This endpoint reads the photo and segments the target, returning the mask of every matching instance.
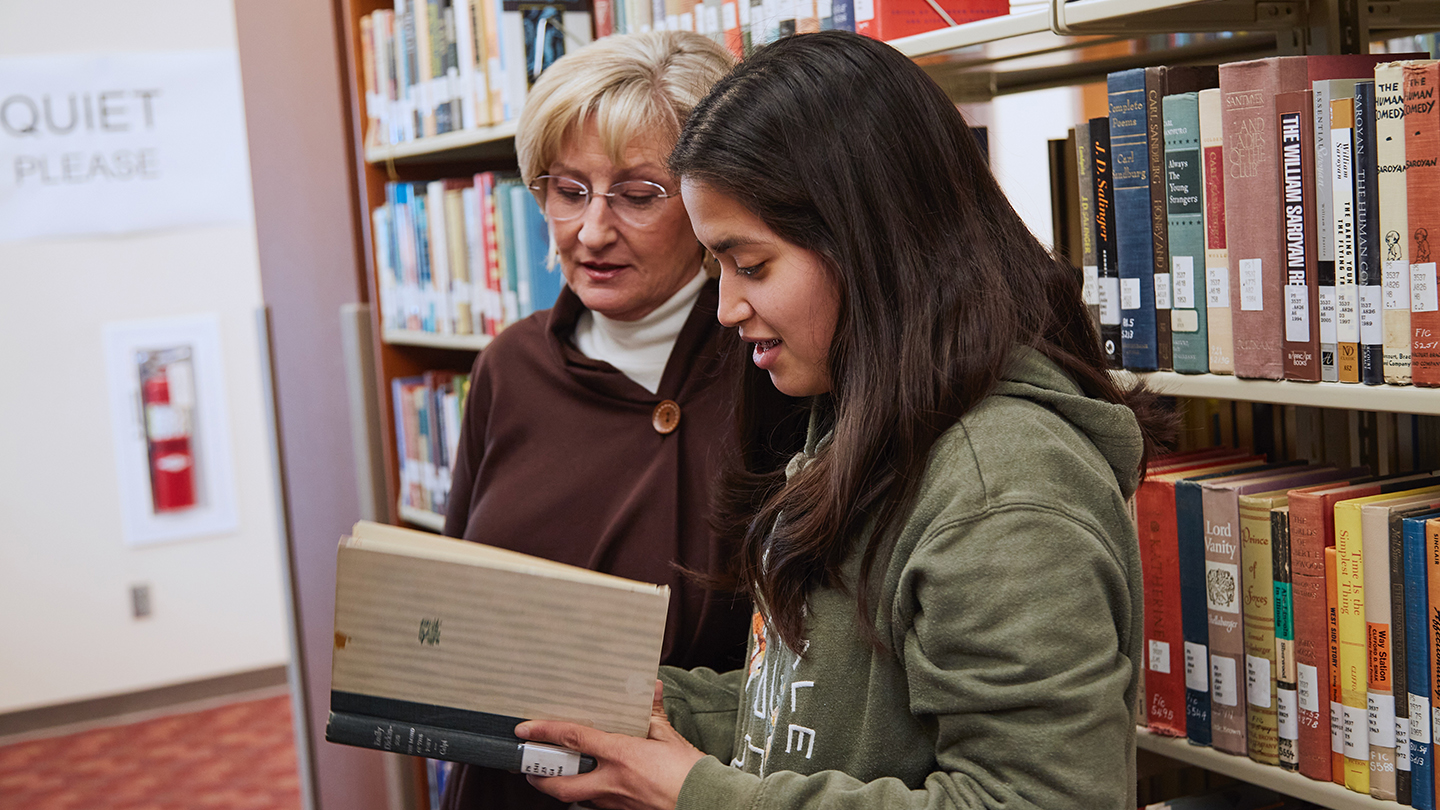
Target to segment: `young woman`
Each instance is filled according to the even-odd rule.
[[[697,234],[723,265],[718,318],[753,347],[738,410],[742,452],[724,480],[719,526],[742,547],[734,575],[756,602],[747,668],[729,672],[662,669],[663,701],[645,741],[552,722],[521,723],[516,733],[591,752],[601,765],[591,774],[531,781],[562,800],[628,808],[957,807],[1126,808],[1134,806],[1134,722],[1141,650],[1141,584],[1136,537],[1124,503],[1137,484],[1149,447],[1147,430],[1163,427],[1149,395],[1113,384],[1080,296],[1079,275],[1047,254],[1005,200],[961,115],[919,68],[887,45],[849,34],[828,32],[785,39],[760,51],[714,88],[691,116],[670,159]],[[787,432],[782,414],[761,406],[773,388],[809,406],[808,429]]]
[[[682,31],[607,37],[556,61],[532,87],[518,123],[516,142],[521,172],[546,214],[566,284],[555,305],[508,328],[476,359],[460,437],[444,533],[673,588],[661,661],[681,667],[739,665],[749,610],[743,601],[683,578],[676,565],[703,572],[719,569],[735,548],[708,527],[709,485],[719,472],[735,390],[719,369],[732,338],[716,323],[718,292],[666,161],[689,111],[734,64],[727,51],[706,37]],[[445,810],[557,810],[565,806],[536,792],[518,775],[459,765],[446,782]]]

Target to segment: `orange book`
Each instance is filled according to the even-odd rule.
[[[1440,84],[1440,62],[1425,60],[1406,64],[1403,69],[1404,106],[1417,112],[1406,116],[1406,138],[1405,142],[1408,228],[1410,232],[1412,383],[1418,386],[1440,386],[1440,304],[1437,300],[1436,252],[1440,244],[1430,242],[1432,238],[1440,239],[1440,144],[1440,119],[1434,112],[1437,88]],[[1421,107],[1430,112],[1423,114],[1418,112]]]

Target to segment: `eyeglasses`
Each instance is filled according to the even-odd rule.
[[[663,213],[665,200],[679,196],[677,192],[670,192],[657,183],[643,180],[630,180],[612,184],[606,192],[595,191],[582,181],[560,176],[544,175],[535,178],[529,187],[542,201],[545,213],[551,220],[566,221],[582,216],[588,208],[592,197],[605,197],[612,212],[623,221],[635,227],[643,228],[654,224]]]

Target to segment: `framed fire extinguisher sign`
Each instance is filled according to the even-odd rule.
[[[123,533],[126,544],[141,545],[227,533],[238,528],[218,316],[197,315],[177,318],[110,323],[104,328],[104,349],[110,393]]]

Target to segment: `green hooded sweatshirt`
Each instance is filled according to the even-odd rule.
[[[1130,409],[1087,397],[1057,366],[1034,350],[1022,349],[995,391],[943,434],[934,448],[916,499],[888,560],[878,560],[873,575],[880,586],[872,621],[887,650],[870,645],[858,621],[853,593],[859,570],[859,543],[846,563],[847,589],[817,588],[808,597],[803,648],[790,651],[756,614],[746,669],[727,672],[662,668],[667,712],[677,730],[708,755],[690,770],[676,806],[682,810],[790,808],[1135,808],[1134,726],[1142,637],[1142,587],[1136,535],[1125,503],[1137,485],[1143,438]],[[814,455],[817,442],[813,430],[792,471]]]

